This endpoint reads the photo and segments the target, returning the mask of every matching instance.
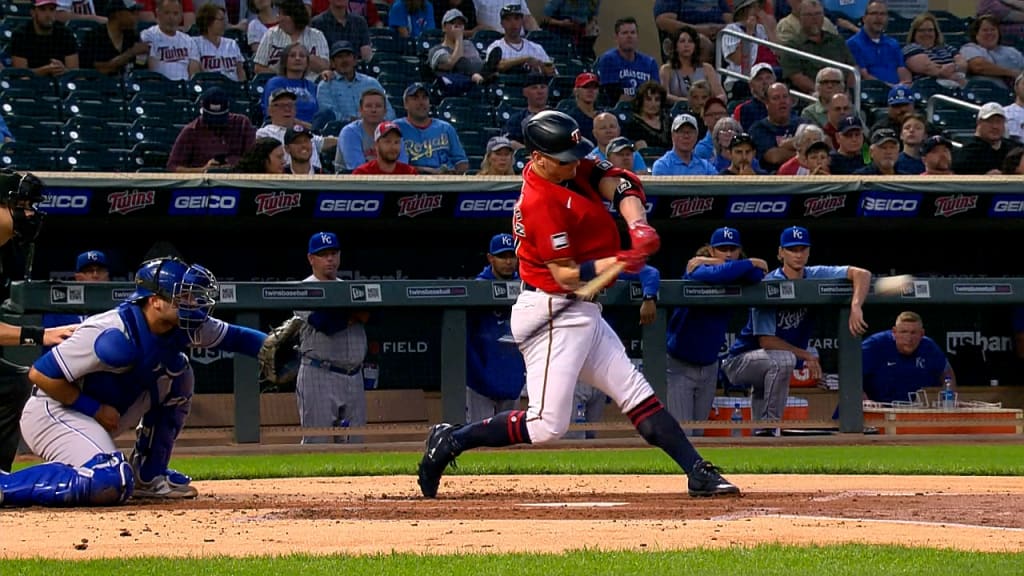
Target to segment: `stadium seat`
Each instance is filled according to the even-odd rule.
[[[0,71],[0,92],[6,93],[14,91],[20,95],[25,95],[38,98],[58,98],[56,84],[52,78],[37,75],[29,69],[5,68]]]
[[[0,147],[0,167],[18,170],[53,170],[57,167],[53,154],[30,143],[18,142],[7,142]]]
[[[34,2],[22,0],[11,0],[6,2],[4,8],[4,15],[10,17],[19,17],[30,18],[31,13],[30,12]]]
[[[191,102],[179,100],[173,100],[153,95],[137,94],[128,105],[127,121],[134,122],[137,118],[144,117],[159,119],[170,125],[186,124],[195,118],[195,112]]]
[[[328,122],[320,129],[319,133],[326,137],[336,137],[340,135],[341,130],[347,123],[340,120],[334,120]]]
[[[8,127],[11,131],[16,141],[41,148],[59,149],[64,145],[61,135],[61,128],[59,124],[48,122],[37,122],[16,124],[12,122],[8,122]]]
[[[443,42],[444,32],[440,29],[429,29],[424,31],[415,39],[414,44],[416,48],[416,53],[424,57],[429,52],[430,48]]]
[[[946,106],[937,106],[934,111],[931,118],[928,119],[933,126],[941,130],[953,138],[963,138],[974,134],[976,123],[976,111],[958,107]]]
[[[396,37],[383,37],[375,38],[372,42],[375,56],[379,54],[405,55],[410,54],[409,49],[410,44],[407,39],[395,36]]]
[[[513,169],[517,175],[522,173],[523,169],[524,169],[529,158],[529,154],[526,148],[522,148],[515,151],[513,155]]]
[[[559,75],[566,76],[573,78],[586,71],[588,71],[588,67],[580,60],[574,58],[567,60],[556,62],[556,67]]]
[[[270,79],[274,78],[277,75],[273,73],[261,73],[253,76],[249,82],[248,91],[250,98],[254,101],[261,101],[265,86]]]
[[[61,99],[66,98],[72,94],[86,94],[107,99],[124,99],[124,89],[120,78],[116,78],[105,75],[94,69],[78,69],[66,72],[57,78]]]
[[[512,115],[519,111],[521,108],[513,106],[510,103],[503,101],[498,106],[496,110],[496,121],[498,126],[504,126],[507,121],[512,117]]]
[[[199,72],[189,80],[186,91],[188,99],[194,99],[201,95],[206,89],[213,87],[217,87],[224,91],[232,99],[242,99],[247,97],[246,86],[242,83],[231,79],[218,72]]]
[[[169,98],[183,97],[185,82],[173,81],[158,72],[146,70],[138,70],[131,73],[125,83],[127,96],[131,97],[138,94],[158,95]]]
[[[628,101],[623,101],[616,104],[609,112],[615,115],[619,122],[623,126],[631,121],[633,112],[633,103]]]
[[[933,95],[939,94],[959,98],[961,93],[958,89],[945,86],[939,83],[935,78],[929,77],[924,77],[914,81],[911,87],[911,91],[918,107],[922,107],[926,106],[929,98]]]
[[[486,29],[481,29],[474,34],[472,41],[477,48],[481,53],[485,53],[488,47],[495,41],[503,37],[503,33],[494,30]]]
[[[64,118],[70,118],[78,116],[82,117],[100,119],[110,122],[125,122],[124,101],[105,99],[95,95],[75,93],[68,97],[63,103]]]
[[[152,142],[161,143],[167,145],[173,145],[180,131],[157,118],[152,118],[144,116],[136,119],[128,129],[128,148],[139,142]]]
[[[113,148],[125,148],[127,144],[127,131],[125,125],[109,122],[100,118],[81,116],[76,116],[69,118],[61,128],[60,133],[63,142],[62,147],[73,142],[93,143]]]
[[[66,26],[74,35],[79,45],[82,45],[85,36],[92,30],[104,26],[100,23],[95,21],[79,19],[73,19],[66,22]]]
[[[573,95],[575,76],[567,75],[560,70],[560,75],[553,77],[549,82],[549,103],[554,103],[562,99]]]
[[[24,17],[10,16],[5,17],[0,23],[0,44],[9,45],[15,31],[27,24],[31,23],[31,19],[27,12]]]
[[[147,142],[143,141],[136,144],[132,147],[127,156],[124,167],[124,171],[136,171],[144,169],[153,168],[166,169],[168,159],[171,151],[171,147],[163,143],[157,142]]]
[[[121,171],[125,161],[124,151],[120,151],[97,144],[80,142],[73,142],[65,147],[58,156],[58,167],[63,170],[80,171],[107,171],[112,172]]]
[[[648,167],[650,169],[655,161],[664,155],[666,151],[665,149],[654,147],[646,147],[638,150]]]
[[[680,114],[686,114],[691,112],[688,102],[684,101],[679,101],[674,104],[670,110],[670,117],[674,118]]]
[[[880,80],[869,79],[862,81],[860,89],[861,93],[861,108],[866,111],[878,107],[887,107],[887,99],[890,88],[886,83]]]
[[[392,28],[386,26],[380,28],[370,27],[369,32],[371,43],[375,42],[377,38],[393,38],[397,37],[397,32]]]
[[[4,118],[9,120],[13,117],[21,117],[30,118],[36,121],[61,123],[62,119],[60,101],[53,100],[16,96],[18,97],[10,97],[5,93],[0,100],[0,109]]]
[[[1013,103],[1015,97],[1008,88],[983,79],[972,79],[963,87],[962,92],[965,99],[971,102],[979,105],[993,101],[1005,106]]]
[[[575,105],[575,100],[571,97],[561,99],[556,105],[555,109],[559,111],[566,112],[570,111]]]
[[[964,34],[967,30],[968,24],[968,20],[960,17],[946,10],[928,10],[936,18],[939,28],[948,43],[948,34]]]
[[[486,145],[489,137],[485,132],[474,130],[460,130],[458,134],[461,143],[465,151],[468,156],[483,156],[486,151]]]
[[[414,57],[389,55],[377,55],[366,65],[367,73],[375,77],[379,77],[382,74],[405,79],[407,84],[418,80],[422,77],[421,72],[422,64]]]

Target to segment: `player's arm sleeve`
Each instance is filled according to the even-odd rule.
[[[90,373],[100,371],[111,371],[99,359],[95,351],[95,342],[104,328],[94,325],[89,324],[81,326],[67,339],[37,359],[33,366],[39,372],[51,379],[62,379],[73,382]]]
[[[257,356],[266,337],[265,333],[251,328],[227,323],[211,317],[203,326],[203,330],[210,326],[210,331],[215,340],[208,347],[230,352],[241,353],[253,357]]]
[[[345,310],[336,309],[332,310],[318,310],[311,313],[306,322],[315,329],[328,335],[332,335],[343,330],[348,327],[350,313]]]
[[[810,266],[806,268],[806,279],[847,279],[849,266]]]
[[[656,268],[649,265],[645,265],[638,275],[641,283],[644,298],[657,297],[660,287],[660,271]]]
[[[776,333],[776,310],[773,308],[753,308],[751,311],[751,323],[754,336],[774,336]]]
[[[737,281],[742,278],[752,269],[756,269],[750,261],[745,259],[741,260],[730,261],[715,265],[706,264],[699,266],[688,275],[688,279],[709,284],[720,284]]]

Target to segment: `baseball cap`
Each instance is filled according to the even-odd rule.
[[[870,139],[871,145],[878,145],[890,140],[897,143],[900,142],[894,130],[887,128],[880,128],[872,132]]]
[[[307,138],[312,139],[310,131],[300,124],[295,124],[285,132],[283,139],[284,144],[287,145],[291,144],[298,138],[303,136]]]
[[[716,97],[712,97],[707,100],[704,105],[704,110],[706,110],[709,105],[715,103],[719,104],[724,109],[728,110],[728,106],[726,102],[720,98]]]
[[[401,129],[396,123],[389,121],[383,121],[375,128],[374,135],[374,142],[378,141],[392,131],[397,131],[401,137]]]
[[[293,100],[297,100],[297,95],[293,92],[287,89],[283,88],[279,88],[271,93],[269,100],[272,103],[279,99],[283,97],[287,97]]]
[[[845,133],[852,130],[859,130],[863,131],[863,124],[858,116],[852,115],[850,116],[846,116],[840,120],[837,132],[841,133]]]
[[[728,227],[723,227],[717,229],[713,232],[709,243],[712,247],[729,246],[738,246],[742,245],[739,231],[737,229]]]
[[[104,268],[108,268],[107,258],[103,252],[94,250],[91,250],[77,255],[75,271],[80,272],[85,268],[91,266],[100,266]]]
[[[826,142],[822,140],[818,140],[813,142],[806,146],[803,152],[805,156],[816,150],[823,150],[827,152],[830,151],[830,146]]]
[[[674,132],[681,128],[684,125],[691,125],[695,130],[698,129],[698,124],[696,118],[689,114],[684,113],[676,116],[672,123],[671,131]]]
[[[944,146],[952,152],[952,142],[944,136],[940,135],[933,135],[924,141],[921,146],[921,154],[927,154],[937,147],[940,146]]]
[[[595,74],[591,72],[583,72],[576,77],[574,84],[574,88],[581,88],[590,84],[593,83],[599,84],[600,82],[599,77]]]
[[[429,96],[430,91],[428,86],[422,82],[414,82],[408,86],[405,90],[403,94],[403,98],[407,98],[414,95],[419,92],[422,91]]]
[[[339,54],[346,52],[350,53],[355,54],[355,50],[351,42],[344,40],[339,40],[330,45],[330,57],[334,58],[333,57]]]
[[[204,121],[210,124],[226,124],[229,116],[230,102],[227,93],[217,87],[212,87],[204,91],[200,99],[200,113]]]
[[[749,145],[753,148],[755,147],[752,137],[747,133],[736,133],[732,138],[729,144],[729,149],[731,150],[736,147],[744,144]]]
[[[501,233],[492,237],[490,241],[488,253],[492,255],[496,255],[515,250],[514,249],[514,239],[512,235],[507,233]]]
[[[310,236],[308,254],[316,254],[325,250],[339,250],[340,248],[336,234],[331,232],[317,232]]]
[[[118,11],[127,11],[134,12],[142,9],[141,5],[140,5],[133,0],[111,0],[107,7],[106,12],[107,17],[110,17]]]
[[[753,78],[757,77],[760,72],[766,71],[770,72],[774,78],[775,74],[774,69],[771,64],[764,62],[756,64],[751,68],[750,77]]]
[[[34,6],[37,7],[48,5],[56,5],[58,4],[57,0],[35,0],[34,2]]]
[[[522,16],[523,12],[520,4],[516,3],[517,4],[508,4],[502,7],[500,11],[500,17],[503,18],[510,15],[518,15]]]
[[[896,105],[900,105],[913,103],[914,99],[910,89],[907,86],[897,85],[888,92],[887,103],[889,106]]]
[[[636,147],[634,142],[627,138],[621,136],[613,139],[607,144],[605,154],[608,155],[618,152],[627,148],[631,150],[635,151]]]
[[[512,143],[507,137],[501,136],[494,136],[488,140],[486,147],[486,153],[490,153],[497,150],[504,149],[512,149]]]
[[[446,11],[442,19],[442,25],[443,25],[458,19],[462,19],[466,23],[467,19],[463,13],[458,9],[453,8]]]
[[[522,86],[525,87],[541,84],[548,85],[550,80],[550,78],[542,74],[536,73],[530,73],[526,75],[526,76]]]
[[[780,236],[780,246],[784,248],[799,246],[811,246],[809,231],[805,228],[796,226],[784,229]]]
[[[1004,108],[996,102],[988,102],[981,107],[977,114],[977,120],[984,120],[997,115],[1006,118],[1006,113]]]

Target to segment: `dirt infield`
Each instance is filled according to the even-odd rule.
[[[196,501],[171,503],[135,503],[119,508],[58,510],[48,509],[9,509],[0,511],[0,557],[43,557],[73,559],[136,556],[274,555],[292,553],[328,554],[498,552],[525,551],[556,552],[580,548],[658,550],[778,543],[792,544],[875,543],[985,551],[1024,551],[1024,517],[1017,513],[1024,505],[1024,477],[795,476],[730,476],[745,491],[742,498],[694,499],[685,496],[683,476],[446,476],[438,500],[421,500],[413,477],[358,477],[196,482],[201,495]]]

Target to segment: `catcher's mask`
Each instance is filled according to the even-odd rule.
[[[185,271],[180,282],[175,284],[172,296],[172,301],[178,308],[179,325],[188,332],[194,343],[198,335],[198,329],[207,321],[219,295],[219,287],[213,274],[207,268],[194,264]]]
[[[0,201],[7,207],[11,214],[15,241],[21,244],[29,244],[35,241],[39,234],[46,214],[37,206],[43,201],[43,184],[37,177],[29,173],[21,174],[9,169],[5,169],[0,172]]]

